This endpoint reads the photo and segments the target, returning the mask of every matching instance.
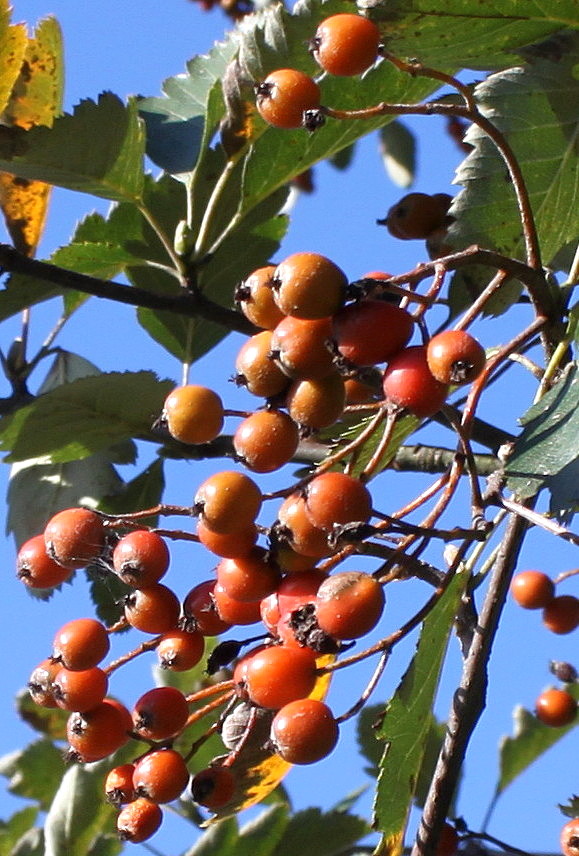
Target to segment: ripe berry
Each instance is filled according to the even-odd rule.
[[[385,225],[390,233],[396,238],[404,240],[428,238],[433,232],[446,224],[448,220],[448,210],[453,198],[446,194],[438,194],[430,195],[422,193],[414,192],[406,195],[389,209],[386,218],[376,221],[380,225]]]
[[[413,317],[405,310],[391,303],[376,299],[366,299],[342,308],[333,318],[333,337],[341,354],[357,366],[369,366],[387,361],[406,346],[411,337],[414,325]]]
[[[448,392],[448,386],[435,379],[428,367],[426,356],[426,348],[422,346],[413,346],[400,351],[391,361],[384,372],[383,383],[383,389],[386,399],[401,408],[407,409],[417,417],[424,418],[432,415],[438,411],[446,399]]]
[[[271,331],[282,319],[284,314],[278,307],[274,299],[273,288],[273,276],[276,265],[267,265],[256,270],[245,280],[237,286],[234,297],[245,317],[258,327]]]
[[[162,635],[161,639],[156,649],[160,667],[175,672],[187,671],[197,665],[203,657],[205,645],[204,637],[197,629],[189,630],[174,629]]]
[[[538,719],[546,725],[553,727],[562,727],[571,724],[575,719],[577,715],[577,702],[569,692],[556,688],[552,688],[543,692],[537,699],[535,705],[535,712]]]
[[[142,737],[152,740],[166,740],[178,734],[184,727],[187,721],[189,713],[188,706],[185,696],[178,689],[168,686],[152,688],[140,697],[133,708],[132,717],[135,731]]]
[[[201,771],[194,776],[191,783],[191,793],[193,801],[210,809],[222,808],[231,800],[235,792],[235,778],[229,767],[215,766]]]
[[[560,841],[561,849],[563,856],[579,856],[579,818],[573,818],[566,823],[561,831]]]
[[[330,346],[332,334],[331,318],[304,319],[288,316],[278,324],[272,334],[271,343],[271,357],[277,361],[283,371],[290,377],[296,379],[319,379],[328,375],[333,370],[333,356]]]
[[[57,631],[53,640],[52,657],[56,659],[67,669],[75,671],[89,669],[99,664],[106,656],[110,648],[110,638],[105,625],[95,619],[89,618],[80,618],[68,622]]]
[[[272,331],[265,330],[249,338],[243,345],[238,353],[235,365],[237,373],[234,379],[239,386],[244,385],[251,394],[267,398],[279,395],[289,387],[289,379],[277,363],[270,358],[272,342]]]
[[[307,512],[305,497],[299,493],[294,493],[285,499],[278,512],[279,522],[279,529],[278,533],[281,539],[286,540],[294,551],[301,555],[314,558],[320,558],[331,554],[332,550],[328,544],[328,533],[314,526]]]
[[[320,91],[316,82],[310,77],[304,73],[295,69],[285,68],[271,72],[262,82],[256,85],[256,101],[258,112],[267,123],[278,128],[292,129],[302,127],[304,111],[319,108],[320,104]]]
[[[550,603],[554,596],[555,591],[555,587],[552,580],[545,574],[541,572],[533,570],[528,570],[518,573],[513,577],[510,588],[513,599],[522,607],[526,609],[543,609]]]
[[[336,639],[356,639],[368,633],[378,622],[383,612],[385,601],[383,587],[371,576],[363,572],[348,571],[330,575],[320,586],[316,598],[316,617],[320,628]]]
[[[16,566],[17,570],[17,577],[30,588],[35,589],[50,588],[60,584],[69,578],[71,574],[71,569],[63,566],[55,561],[47,554],[44,535],[40,534],[29,539],[22,545],[18,553]]]
[[[230,559],[223,559],[218,565],[216,570],[218,583],[228,596],[236,600],[246,602],[260,600],[275,590],[279,584],[281,577],[279,570],[267,558],[266,551],[262,548],[256,547],[247,556]]]
[[[325,256],[311,252],[293,253],[278,265],[273,276],[273,293],[276,304],[285,315],[311,320],[327,318],[335,313],[343,303],[348,278],[337,265]]]
[[[321,701],[307,698],[301,698],[285,705],[276,714],[271,725],[271,738],[279,755],[288,762],[294,764],[308,764],[317,762],[328,755],[334,748],[338,740],[339,732],[338,725],[329,707]]]
[[[252,523],[242,530],[236,530],[235,532],[222,534],[213,532],[202,521],[198,519],[196,533],[201,543],[209,550],[216,555],[226,558],[234,558],[249,553],[257,541],[258,533],[257,527]]]
[[[368,19],[356,14],[343,13],[330,16],[320,23],[314,37],[310,43],[310,51],[322,69],[330,74],[338,76],[351,76],[361,74],[375,62],[380,44],[380,33],[378,27]]]
[[[569,633],[576,629],[579,625],[579,599],[571,595],[561,595],[552,599],[544,608],[542,616],[544,625],[552,632],[561,635]]]
[[[95,707],[83,713],[75,712],[70,715],[67,724],[67,739],[77,760],[86,763],[103,759],[114,752],[127,742],[129,738],[129,732],[132,727],[132,721],[128,710],[113,699],[105,699]]]
[[[448,330],[435,335],[428,343],[426,355],[429,368],[434,377],[442,383],[460,385],[469,383],[479,376],[483,369],[486,361],[486,355],[484,349],[476,339],[467,332],[462,330]]]
[[[159,581],[168,570],[170,559],[169,550],[163,538],[154,532],[146,530],[136,530],[126,535],[119,540],[114,549],[112,559],[114,570],[125,583],[136,588],[145,588]]]
[[[187,444],[200,444],[209,442],[217,437],[222,430],[224,416],[222,400],[213,390],[200,385],[186,385],[174,389],[165,400],[162,417],[166,421],[169,432],[174,439]]]
[[[97,666],[83,671],[71,671],[62,667],[56,674],[53,681],[53,692],[57,705],[65,710],[82,712],[90,710],[103,701],[108,688],[108,675]]]
[[[365,522],[370,518],[372,510],[372,500],[369,490],[363,483],[349,475],[339,472],[326,472],[314,478],[308,485],[306,489],[306,512],[314,526],[327,531],[332,531],[333,525],[341,525],[356,521]]]
[[[344,411],[345,403],[345,387],[343,378],[335,371],[320,379],[308,379],[294,382],[287,393],[286,404],[290,416],[302,427],[313,431],[317,431],[332,425],[339,420]]]
[[[82,567],[100,554],[104,545],[104,526],[102,517],[92,510],[78,507],[66,509],[53,516],[48,523],[44,531],[46,550],[50,557],[60,564],[70,569]]]
[[[231,625],[219,617],[213,596],[216,580],[204,580],[194,587],[186,596],[183,603],[183,610],[186,619],[194,623],[195,628],[204,636],[215,636],[227,631]]]
[[[186,764],[181,754],[173,749],[153,750],[141,758],[135,765],[133,776],[133,785],[138,797],[145,797],[156,803],[166,803],[171,802],[179,797],[185,789],[189,780],[189,772]]]
[[[133,785],[133,773],[136,766],[130,762],[113,768],[109,772],[105,780],[105,793],[108,802],[118,808],[122,805],[133,801],[136,797],[135,791]]]
[[[256,483],[245,474],[234,471],[222,471],[211,476],[198,488],[193,505],[207,527],[220,534],[230,533],[249,527],[255,520],[261,507],[262,495]]]
[[[231,597],[221,583],[217,581],[213,591],[213,598],[217,613],[221,619],[223,621],[230,625],[246,625],[255,623],[260,620],[260,599],[249,601],[244,601]]]
[[[295,453],[299,442],[299,432],[297,424],[284,412],[277,410],[266,410],[255,412],[240,423],[233,437],[233,444],[237,455],[250,470],[261,473],[274,472],[290,460]]]
[[[123,841],[128,841],[132,843],[140,843],[148,839],[159,829],[163,818],[162,811],[159,805],[145,798],[138,798],[127,804],[120,812],[117,818],[117,827],[119,838]]]
[[[48,708],[53,708],[58,706],[53,693],[53,681],[55,676],[62,667],[60,662],[55,661],[51,658],[47,658],[39,663],[35,668],[31,674],[27,685],[31,698],[37,705]]]
[[[125,616],[130,625],[143,632],[157,634],[168,632],[176,627],[180,614],[180,603],[173,590],[160,583],[156,583],[144,589],[139,589],[127,596],[124,608]]]
[[[265,708],[278,709],[291,701],[308,696],[313,689],[316,681],[316,662],[314,652],[309,649],[280,645],[263,648],[248,659],[245,671],[245,690],[253,703]]]

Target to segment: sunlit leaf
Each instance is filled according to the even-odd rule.
[[[28,690],[24,690],[17,695],[16,702],[16,707],[19,717],[32,728],[44,736],[56,740],[66,740],[66,725],[69,713],[57,707],[52,708],[40,706],[33,701]]]
[[[7,125],[22,128],[26,130],[39,125],[51,127],[55,116],[61,111],[63,90],[63,49],[60,28],[55,18],[47,18],[39,24],[33,36],[28,39],[21,70],[4,111],[4,121]],[[0,204],[15,247],[24,254],[33,256],[44,229],[51,187],[43,182],[23,178],[5,173],[0,173]]]
[[[25,24],[10,25],[11,9],[8,0],[1,0],[0,5],[0,113],[4,110],[7,104],[15,83],[20,73],[28,39]]]
[[[8,789],[13,794],[33,800],[39,803],[40,807],[46,810],[50,804],[58,788],[65,769],[62,753],[50,740],[44,739],[35,742],[20,750],[0,758],[0,775],[9,779]]]

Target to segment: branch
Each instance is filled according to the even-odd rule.
[[[256,328],[240,314],[208,299],[202,293],[185,291],[172,297],[136,287],[100,279],[26,257],[8,244],[0,244],[0,268],[7,271],[23,274],[43,281],[52,283],[63,289],[72,289],[101,298],[139,307],[168,311],[187,317],[198,317],[220,324],[228,329],[251,335],[256,332]]]

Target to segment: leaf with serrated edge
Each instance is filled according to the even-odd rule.
[[[131,437],[152,436],[150,427],[161,411],[163,403],[174,384],[169,381],[160,381],[153,372],[142,371],[133,373],[112,372],[94,377],[83,378],[64,385],[38,398],[31,404],[6,417],[0,429],[0,443],[4,449],[13,449],[5,460],[12,462],[42,457],[46,463],[58,463],[82,459]],[[40,433],[32,427],[38,424],[41,420],[44,430]]]
[[[11,11],[9,0],[0,0],[0,113],[4,111],[15,83],[20,73],[28,39],[25,24],[10,25]]]
[[[387,707],[376,736],[386,744],[381,764],[374,806],[374,825],[383,835],[381,852],[396,853],[402,844],[409,811],[416,792],[418,776],[422,765],[433,720],[432,711],[447,645],[466,580],[466,574],[460,570],[424,622],[414,657]]]
[[[323,812],[318,808],[313,807],[296,813],[290,819],[284,835],[271,856],[293,856],[297,854],[304,856],[329,856],[343,852],[349,852],[351,847],[370,831],[366,820],[350,813],[334,810]],[[315,829],[315,835],[311,834]]]
[[[12,793],[38,802],[41,808],[46,810],[58,788],[65,768],[61,752],[50,740],[44,739],[33,742],[23,749],[0,758],[0,775],[9,779],[8,790]]]
[[[36,127],[28,131],[17,128],[0,128],[0,169],[27,179],[39,180],[68,189],[87,193],[113,200],[126,200],[136,203],[140,202],[143,190],[144,131],[134,101],[125,106],[119,98],[111,93],[103,93],[96,103],[86,98],[77,105],[72,115],[66,114],[56,119],[52,128]],[[85,156],[88,149],[91,153],[90,159]]]
[[[576,726],[576,722],[566,726],[555,728],[546,725],[539,721],[532,713],[518,705],[513,712],[514,728],[514,733],[512,737],[504,737],[500,743],[500,771],[496,789],[497,796],[535,761]],[[579,685],[569,685],[564,688],[579,701]]]

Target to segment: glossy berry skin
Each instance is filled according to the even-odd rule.
[[[95,707],[83,713],[77,712],[72,713],[67,722],[67,739],[77,759],[84,763],[100,760],[116,751],[129,740],[129,732],[132,726],[132,722],[128,709],[111,699],[106,699]]]
[[[267,123],[278,128],[293,129],[302,127],[304,111],[318,108],[320,104],[320,89],[316,82],[310,77],[304,73],[295,69],[283,68],[272,72],[260,83],[256,87],[256,100],[258,112]]]
[[[310,49],[314,57],[323,70],[335,76],[351,76],[361,74],[373,64],[377,58],[380,41],[380,33],[378,27],[368,19],[356,14],[343,13],[330,16],[321,22],[310,44]]]
[[[103,701],[108,688],[108,675],[97,666],[83,671],[73,671],[63,668],[58,671],[53,680],[53,692],[57,705],[65,710],[83,712],[90,710]]]
[[[213,594],[217,581],[212,579],[203,581],[194,587],[186,596],[183,603],[184,617],[195,626],[203,636],[216,636],[230,629],[231,625],[220,618],[214,601]]]
[[[112,559],[114,572],[127,584],[135,588],[145,588],[159,582],[169,568],[170,558],[169,550],[163,538],[155,532],[144,530],[137,530],[127,534],[119,540],[114,549]]]
[[[133,773],[136,766],[130,762],[113,768],[109,772],[105,780],[105,793],[108,802],[118,808],[122,805],[133,801],[136,797],[135,791],[133,785]]]
[[[579,599],[571,595],[562,595],[553,598],[545,607],[542,614],[543,623],[548,630],[558,635],[565,635],[575,630],[579,625]]]
[[[212,596],[214,601],[217,613],[221,619],[223,621],[230,625],[239,625],[243,626],[255,623],[260,620],[260,599],[256,599],[251,601],[243,601],[232,597],[224,587],[218,580],[215,585]]]
[[[555,587],[553,581],[544,573],[534,570],[528,570],[517,573],[513,578],[510,587],[511,595],[518,605],[526,609],[543,609],[551,602],[555,595]]]
[[[202,521],[198,519],[196,533],[199,540],[208,550],[218,556],[225,558],[232,558],[245,555],[251,551],[257,541],[258,533],[257,527],[252,523],[242,530],[238,530],[232,533],[228,533],[222,534],[213,532]]]
[[[296,553],[313,559],[330,555],[332,551],[328,544],[328,533],[314,526],[307,512],[305,497],[299,493],[294,493],[285,499],[280,508],[278,514],[281,532],[282,536]]]
[[[264,410],[255,412],[240,423],[233,437],[233,443],[236,454],[251,471],[261,473],[273,472],[291,460],[297,449],[299,441],[299,430],[297,425],[286,412],[275,410]]]
[[[405,310],[384,300],[366,299],[345,307],[335,314],[333,321],[333,337],[340,353],[357,366],[368,366],[386,362],[407,345],[412,335],[414,324],[412,316]]]
[[[216,570],[218,583],[231,598],[240,601],[253,601],[260,600],[276,590],[281,580],[281,575],[277,567],[268,560],[266,552],[263,548],[256,547],[247,556],[231,559],[223,559],[218,565]]]
[[[271,726],[271,738],[279,755],[288,762],[294,764],[312,764],[329,755],[337,743],[339,735],[338,725],[329,707],[322,702],[314,699],[302,698],[287,704],[276,713]]]
[[[365,522],[370,518],[372,510],[372,498],[368,489],[361,481],[341,472],[327,472],[315,477],[306,487],[306,512],[315,527],[331,532],[334,525],[341,525],[353,522]]]
[[[29,539],[21,546],[17,557],[16,570],[18,578],[31,589],[43,589],[59,585],[70,577],[72,570],[59,564],[47,554],[44,535],[40,534]]]
[[[197,630],[187,630],[175,629],[163,634],[156,649],[160,667],[172,671],[178,672],[187,671],[197,665],[202,659],[205,647],[204,636]]]
[[[159,829],[163,818],[162,811],[158,804],[142,797],[127,804],[120,812],[117,818],[117,829],[119,837],[122,841],[128,841],[135,844],[148,840]]]
[[[245,474],[234,471],[222,471],[211,476],[199,487],[194,500],[194,507],[207,527],[220,534],[227,534],[246,528],[253,524],[259,512],[262,501],[261,491],[255,482]]]
[[[453,198],[446,194],[438,194],[430,195],[417,192],[413,192],[406,195],[390,208],[385,219],[376,221],[380,225],[385,225],[392,236],[402,240],[425,239],[447,223],[448,210]]]
[[[383,380],[383,389],[386,399],[393,404],[410,412],[421,419],[431,416],[439,410],[446,399],[449,390],[448,386],[436,380],[429,370],[426,358],[426,348],[422,346],[412,346],[401,351],[389,363],[384,373]]]
[[[214,766],[201,771],[194,776],[191,783],[191,793],[193,801],[212,810],[224,807],[233,797],[235,792],[235,777],[229,768],[221,766]]]
[[[267,265],[252,272],[235,290],[235,299],[246,318],[258,327],[271,331],[283,318],[284,314],[275,303],[273,289],[273,275],[276,269],[276,265]]]
[[[247,662],[245,673],[246,684],[245,689],[251,701],[259,706],[272,709],[279,709],[289,702],[309,695],[313,690],[316,680],[316,669],[315,654],[309,649],[279,645],[267,647],[250,657]]]
[[[577,718],[577,702],[569,692],[556,688],[552,688],[543,692],[537,699],[535,703],[535,712],[538,719],[546,725],[553,727],[563,727],[572,723]]]
[[[104,526],[102,517],[90,509],[77,507],[64,510],[53,516],[49,521],[44,531],[45,544],[48,555],[64,567],[72,569],[83,567],[90,561],[100,555],[104,544]]]
[[[52,656],[60,662],[68,670],[86,670],[98,665],[105,658],[110,648],[110,637],[104,624],[96,619],[88,618],[80,618],[68,622],[57,631],[53,641]]]
[[[152,740],[166,740],[178,734],[185,726],[189,713],[188,706],[185,696],[178,689],[168,686],[154,688],[141,696],[135,704],[132,715],[135,730],[144,738]]]
[[[333,370],[333,356],[330,346],[332,335],[331,318],[305,319],[288,316],[278,324],[272,334],[270,356],[276,361],[287,376],[294,379],[320,379],[328,375]]]
[[[321,379],[308,379],[294,382],[288,391],[286,398],[286,405],[291,418],[304,428],[313,431],[317,431],[330,426],[339,420],[344,411],[346,392],[343,378],[336,372],[332,372]]]
[[[560,840],[561,849],[563,856],[579,856],[579,818],[573,818],[566,823],[561,831]]]
[[[268,398],[280,395],[290,386],[288,377],[276,362],[270,357],[272,345],[272,331],[265,330],[248,339],[242,346],[237,356],[235,365],[237,374],[234,379],[239,386],[245,386],[250,393],[257,396]]]
[[[275,302],[284,315],[310,320],[326,318],[333,315],[343,304],[347,283],[347,278],[343,271],[333,262],[321,254],[310,252],[299,252],[289,256],[277,266],[273,278]]]
[[[371,576],[362,572],[346,571],[331,575],[321,584],[316,597],[316,617],[320,628],[334,638],[342,640],[358,638],[365,635],[376,626],[383,612],[385,601],[383,587]]]
[[[209,442],[217,437],[222,430],[224,416],[222,400],[218,394],[206,387],[192,384],[179,387],[172,391],[166,399],[163,408],[163,418],[166,422],[169,432],[174,439],[187,444],[200,444]]]
[[[436,335],[428,342],[426,354],[428,365],[431,372],[436,379],[443,383],[455,385],[461,385],[469,383],[477,378],[483,370],[486,360],[485,350],[476,339],[464,330],[447,330]]]
[[[135,764],[133,775],[133,785],[137,796],[147,798],[156,803],[169,803],[176,799],[183,793],[189,781],[189,772],[186,764],[181,754],[173,749],[152,750]]]
[[[168,632],[176,627],[180,614],[180,603],[173,590],[160,583],[156,583],[144,589],[138,589],[126,598],[124,610],[125,616],[130,625],[143,632],[157,634]]]

